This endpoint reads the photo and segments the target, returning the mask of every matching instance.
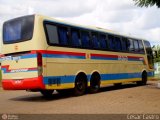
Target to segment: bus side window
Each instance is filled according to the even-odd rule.
[[[48,41],[49,39],[49,44],[59,44],[57,31],[57,27],[53,25],[47,24],[45,24],[46,29],[47,33]]]
[[[96,33],[92,33],[92,44],[93,48],[96,48],[94,49],[99,48],[99,43],[98,34]]]
[[[73,47],[77,47],[81,46],[81,44],[80,41],[81,43],[80,39],[80,35],[79,30],[75,29],[71,29],[71,42]]]
[[[140,53],[144,53],[144,47],[142,41],[142,40],[137,41],[139,42],[139,51]]]
[[[101,49],[107,49],[107,44],[106,35],[101,35],[103,34],[99,35],[99,40]]]
[[[69,41],[69,32],[67,27],[58,27],[59,43],[61,45],[68,45]]]
[[[120,51],[118,50],[122,50],[121,41],[119,37],[115,37],[115,50]]]
[[[109,47],[111,50],[115,50],[115,47],[114,36],[110,35],[108,36],[109,42]]]
[[[82,47],[85,48],[90,48],[91,47],[90,44],[90,39],[89,32],[83,31],[81,33],[81,39]]]
[[[122,38],[122,51],[128,51],[127,46],[127,38]]]
[[[129,39],[129,51],[132,52],[134,51],[134,44],[132,39]]]
[[[138,40],[134,40],[133,43],[134,41],[134,47],[136,52],[139,52],[139,45]]]

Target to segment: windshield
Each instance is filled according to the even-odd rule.
[[[147,57],[150,69],[151,68],[153,68],[154,64],[153,58],[153,54],[151,46],[149,42],[148,41],[144,41],[145,46],[147,54]]]
[[[4,23],[3,28],[3,43],[6,44],[15,43],[24,41],[29,40],[31,39],[33,35],[34,19],[34,15],[30,15],[28,16],[22,17],[10,20]]]

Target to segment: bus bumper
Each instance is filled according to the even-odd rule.
[[[45,89],[45,85],[43,83],[43,76],[38,76],[40,77],[32,78],[28,78],[19,80],[9,79],[2,80],[2,86],[4,90],[32,90],[41,89]]]

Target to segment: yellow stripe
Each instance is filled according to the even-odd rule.
[[[45,85],[45,88],[48,89],[65,89],[74,88],[74,83],[66,83],[68,84],[63,84],[56,86],[58,85]]]

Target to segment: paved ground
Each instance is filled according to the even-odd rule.
[[[32,113],[32,114],[36,113],[40,114],[45,113],[52,113],[50,114],[56,113],[54,114],[60,113],[60,114],[64,113],[69,114],[67,113],[75,114],[73,113],[82,114],[98,114],[102,113],[107,114],[114,113],[118,114],[139,113],[151,113],[149,114],[156,113],[160,113],[160,89],[156,88],[157,82],[158,81],[151,81],[145,86],[137,86],[133,84],[127,85],[125,85],[121,88],[110,87],[102,88],[100,92],[101,93],[93,94],[88,94],[83,96],[77,97],[67,96],[56,94],[54,94],[52,98],[48,100],[43,97],[42,97],[40,93],[32,93],[24,91],[3,91],[1,87],[0,90],[0,113],[16,113],[21,114],[19,113],[25,114]]]

